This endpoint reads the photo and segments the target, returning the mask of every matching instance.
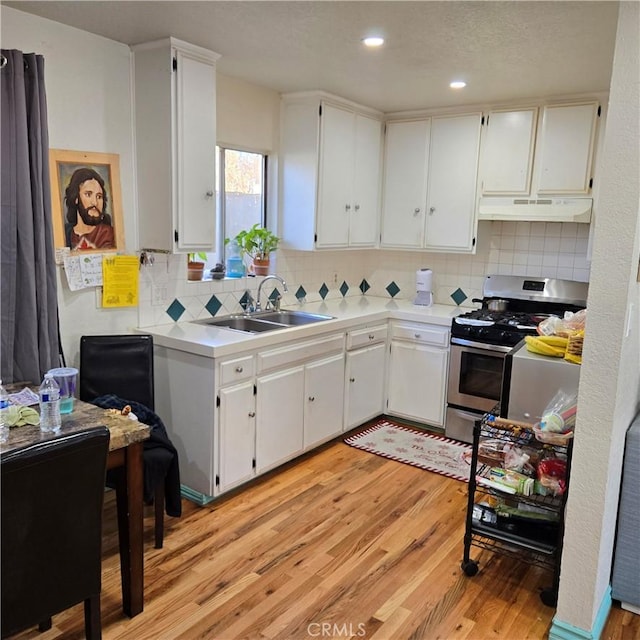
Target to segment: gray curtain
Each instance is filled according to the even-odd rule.
[[[0,373],[3,382],[29,381],[38,383],[48,369],[59,366],[59,350],[56,279],[49,174],[47,113],[44,78],[44,57],[37,55],[2,49],[0,61],[1,126],[0,131],[1,161],[0,205],[1,288],[0,297],[1,334],[0,349]]]

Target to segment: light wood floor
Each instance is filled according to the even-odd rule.
[[[461,572],[467,484],[395,462],[334,442],[222,502],[201,508],[185,501],[182,519],[166,518],[165,546],[161,551],[153,549],[151,510],[145,518],[145,611],[131,620],[122,615],[114,499],[109,493],[105,506],[102,614],[104,639],[195,640],[361,638],[381,640],[492,639],[518,640],[546,638],[555,610],[540,603],[539,591],[550,583],[548,572],[479,549],[472,555],[480,561],[480,572],[471,579]],[[42,635],[35,630],[19,634],[19,639],[83,639],[83,608],[81,604],[53,617],[53,628]],[[640,618],[615,606],[602,640],[629,640],[640,637]]]

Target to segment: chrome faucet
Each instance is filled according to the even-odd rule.
[[[287,284],[281,277],[277,275],[272,274],[266,276],[259,285],[257,291],[255,306],[255,311],[258,312],[262,310],[260,301],[261,297],[261,291],[264,284],[269,280],[274,279],[279,281],[283,285],[284,292],[288,292]],[[269,304],[269,300],[267,306],[267,308]]]

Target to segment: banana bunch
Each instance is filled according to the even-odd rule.
[[[38,425],[40,421],[40,417],[38,411],[30,407],[10,405],[6,410],[6,420],[7,424],[10,428],[28,425]]]
[[[526,346],[528,351],[539,354],[552,357],[564,357],[568,342],[568,338],[557,336],[525,336]]]

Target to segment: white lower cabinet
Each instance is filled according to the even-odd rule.
[[[446,406],[446,385],[448,369],[449,347],[449,328],[419,323],[392,322],[387,413],[439,427],[443,426]]]
[[[255,473],[255,438],[256,432],[254,382],[250,381],[245,383],[224,388],[219,391],[219,454],[218,475],[219,491],[224,492],[252,478]]]
[[[382,414],[384,410],[387,342],[387,323],[384,324],[351,331],[347,333],[347,349],[345,371],[345,397],[344,426],[345,430],[359,426],[368,420]]]
[[[299,366],[293,368],[257,377],[256,420],[256,472],[261,473],[292,458],[303,450],[303,408],[301,400],[304,390],[304,367]]]
[[[344,373],[344,357],[341,353],[328,358],[305,365],[304,404],[304,432],[303,445],[305,450],[317,445],[341,433],[343,429]]]

